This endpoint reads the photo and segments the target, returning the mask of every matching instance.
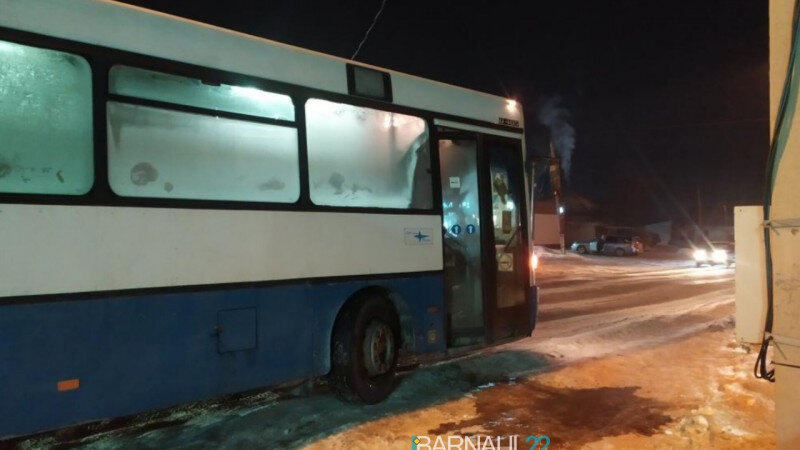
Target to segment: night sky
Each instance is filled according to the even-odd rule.
[[[559,97],[576,132],[572,166],[566,191],[599,201],[623,221],[644,222],[695,215],[699,190],[706,222],[731,211],[731,205],[759,203],[769,138],[767,1],[752,0],[678,1],[612,0],[488,2],[390,0],[356,60],[520,100],[524,104],[527,124],[535,122],[542,103]],[[130,3],[342,57],[350,58],[379,8],[381,0],[319,2],[293,1],[194,1],[130,0]]]

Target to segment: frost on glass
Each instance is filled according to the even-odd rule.
[[[445,284],[454,288],[445,290],[445,297],[455,338],[458,344],[467,344],[473,342],[470,338],[463,335],[484,325],[483,300],[481,230],[479,203],[479,190],[477,164],[477,144],[475,140],[439,140],[440,173],[444,184],[442,191],[443,223],[445,231],[443,239],[445,262]],[[466,232],[469,225],[475,228],[472,233]]]
[[[432,196],[428,134],[425,121],[417,117],[315,99],[310,99],[305,105],[308,149],[311,200],[319,205],[393,208],[412,208],[427,209],[432,207]]]
[[[0,192],[80,195],[89,191],[93,183],[93,147],[91,73],[89,65],[83,58],[70,54],[0,41]]]
[[[265,91],[255,88],[221,84],[217,85],[205,84],[198,79],[167,74],[159,72],[118,65],[110,69],[109,78],[110,92],[115,94],[217,110],[283,120],[294,121],[295,117],[293,102],[289,96]]]
[[[297,132],[295,128],[243,121],[114,102],[107,103],[109,180],[114,192],[122,196],[291,203],[297,201],[300,192]]]

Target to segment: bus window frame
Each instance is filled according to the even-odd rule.
[[[0,193],[0,203],[153,208],[226,210],[261,210],[401,215],[442,215],[441,180],[435,174],[439,173],[439,154],[432,146],[430,166],[433,203],[431,208],[419,209],[315,205],[310,199],[306,123],[304,105],[308,99],[315,98],[385,111],[416,116],[424,120],[429,132],[429,143],[439,142],[434,119],[445,120],[510,132],[523,135],[524,129],[496,124],[449,114],[435,112],[359,96],[322,90],[153,56],[29,32],[0,27],[0,40],[75,54],[88,61],[92,74],[94,183],[91,189],[83,195]],[[271,92],[287,95],[291,98],[295,108],[295,122],[277,120],[279,125],[296,126],[298,134],[298,162],[300,169],[300,197],[295,203],[255,202],[239,201],[180,199],[117,196],[110,188],[108,173],[106,102],[130,97],[109,93],[109,70],[115,65],[122,65],[200,79],[205,82],[249,86]],[[167,103],[169,108],[190,110],[195,107]],[[133,97],[138,103],[159,102]]]
[[[111,93],[107,81],[105,105],[109,102],[115,102],[121,104],[147,107],[209,117],[217,117],[241,121],[290,128],[295,129],[297,133],[298,179],[300,190],[297,200],[293,202],[281,202],[221,200],[193,199],[182,198],[178,200],[248,203],[259,204],[275,204],[292,205],[296,204],[301,200],[303,193],[303,183],[302,176],[303,168],[300,164],[300,141],[296,109],[295,99],[291,96],[282,92],[269,91],[258,86],[252,86],[268,92],[288,96],[293,104],[295,120],[276,119],[248,114],[208,108],[121,94]],[[217,80],[212,81],[193,76],[149,69],[156,72],[188,78],[210,84],[220,84]],[[171,201],[176,199],[169,198],[125,195],[114,193],[118,198],[145,198]],[[105,76],[109,76],[111,69],[118,66],[139,69],[143,67],[117,63],[113,63],[106,68]],[[111,190],[109,173],[106,170],[106,179]],[[106,141],[104,150],[107,158],[108,147]],[[104,118],[107,119],[107,110],[104,105]],[[104,120],[106,128],[108,123]]]
[[[12,32],[12,37],[8,37],[5,32],[9,31],[0,27],[0,40],[20,45],[65,53],[82,58],[88,65],[90,70],[92,117],[92,147],[93,177],[91,187],[84,194],[57,194],[0,192],[0,202],[15,203],[30,203],[25,201],[13,201],[17,199],[65,200],[56,203],[69,203],[78,202],[91,196],[99,184],[97,163],[97,149],[96,144],[98,125],[96,118],[96,102],[97,92],[96,65],[91,55],[73,48],[50,45],[39,40],[14,39]]]
[[[435,209],[435,196],[433,190],[434,189],[433,168],[432,161],[434,157],[433,153],[437,152],[431,140],[432,132],[430,125],[431,122],[424,117],[412,114],[402,113],[404,116],[422,120],[426,127],[425,132],[427,136],[429,163],[428,171],[431,176],[430,180],[431,196],[431,200],[432,204],[431,208],[404,208],[407,209],[412,209],[422,210]],[[308,107],[308,102],[312,100],[320,100],[339,105],[350,106],[365,109],[370,109],[374,111],[396,113],[396,111],[391,111],[384,108],[376,108],[368,107],[350,102],[332,102],[326,98],[314,97],[306,97],[306,103],[303,105],[304,115]],[[310,183],[309,185],[309,198],[315,207],[325,206],[351,208],[367,208],[390,209],[398,209],[396,208],[385,208],[369,206],[364,207],[359,206],[326,205],[323,203],[316,203],[310,197]],[[310,164],[305,167],[309,172],[310,177]],[[308,142],[306,138],[306,149]]]

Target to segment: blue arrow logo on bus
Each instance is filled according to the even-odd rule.
[[[458,236],[461,232],[461,226],[458,224],[456,224],[451,227],[451,231],[454,235]]]

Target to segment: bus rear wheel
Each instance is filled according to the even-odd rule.
[[[394,389],[400,338],[399,320],[391,302],[381,296],[368,296],[356,300],[346,306],[337,318],[333,331],[330,381],[332,386],[344,400],[371,404],[378,403],[386,398]]]

